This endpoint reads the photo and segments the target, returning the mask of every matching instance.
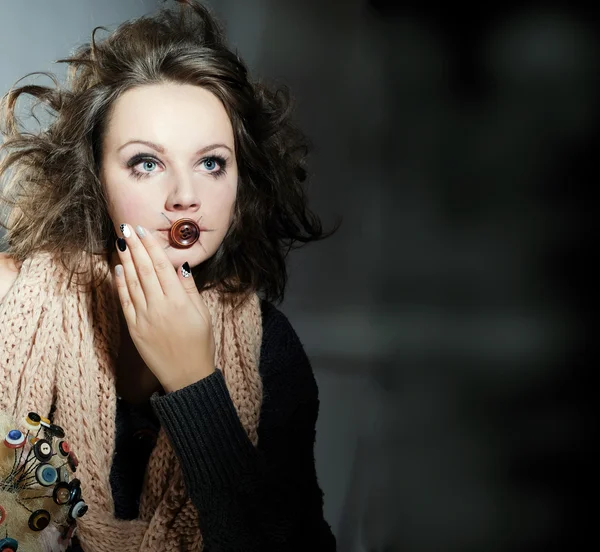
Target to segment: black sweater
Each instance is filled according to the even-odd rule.
[[[319,405],[317,385],[308,359],[296,334],[285,316],[272,305],[262,301],[263,335],[259,368],[263,386],[263,400],[258,429],[258,447],[251,444],[239,419],[220,371],[188,387],[162,396],[155,393],[147,407],[134,407],[120,400],[117,409],[116,451],[111,472],[111,483],[115,504],[115,516],[125,519],[136,519],[145,468],[160,426],[164,428],[181,463],[188,493],[197,509],[206,552],[261,551],[332,551],[336,549],[335,539],[323,516],[323,495],[317,481],[314,458],[315,427]]]

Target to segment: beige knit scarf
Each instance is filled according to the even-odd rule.
[[[77,473],[89,511],[78,523],[78,534],[85,552],[202,550],[202,539],[198,527],[197,512],[186,495],[181,468],[162,428],[148,464],[141,500],[139,519],[131,521],[114,519],[109,474],[114,450],[116,402],[114,365],[118,351],[119,322],[118,304],[110,275],[99,288],[89,292],[68,282],[66,271],[47,254],[41,254],[24,261],[17,279],[0,305],[0,405],[9,413],[20,419],[30,411],[46,414],[55,406],[54,422],[65,428],[68,439],[80,462]],[[211,313],[216,344],[216,363],[223,373],[236,410],[251,441],[256,445],[258,420],[262,397],[262,389],[258,369],[262,329],[259,300],[254,294],[236,310],[215,291],[206,291],[201,294]],[[104,260],[96,262],[94,270],[105,271],[108,264]]]

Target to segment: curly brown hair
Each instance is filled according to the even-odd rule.
[[[5,223],[9,253],[19,262],[39,251],[50,252],[73,273],[88,253],[105,254],[114,248],[114,230],[108,214],[106,197],[100,180],[101,138],[115,100],[128,90],[143,85],[170,82],[198,85],[213,93],[223,104],[232,122],[239,173],[239,184],[232,225],[217,253],[194,270],[194,275],[200,289],[219,284],[228,292],[258,291],[271,300],[282,300],[287,279],[286,257],[291,249],[331,234],[323,231],[320,220],[308,207],[303,184],[307,175],[305,164],[308,147],[305,137],[292,122],[290,96],[286,88],[274,90],[260,82],[251,82],[244,62],[227,47],[222,30],[207,9],[193,0],[177,0],[180,9],[164,9],[156,14],[123,23],[101,41],[96,39],[97,29],[92,33],[91,41],[62,62],[69,64],[67,83],[62,87],[54,77],[52,88],[33,84],[14,87],[3,99],[0,181],[4,181]],[[48,127],[35,133],[26,132],[17,117],[17,101],[26,95],[50,109],[52,120]]]

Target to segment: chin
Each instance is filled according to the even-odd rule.
[[[194,268],[202,263],[211,256],[201,249],[194,246],[188,249],[180,249],[170,248],[167,252],[168,257],[175,269],[177,269],[185,262],[189,263],[190,267]]]

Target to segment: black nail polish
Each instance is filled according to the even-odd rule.
[[[118,249],[122,252],[124,252],[126,249],[126,241],[122,238],[117,238],[117,243]]]
[[[181,270],[182,274],[184,277],[185,278],[189,278],[191,275],[191,270],[188,262],[187,261],[182,265]]]

